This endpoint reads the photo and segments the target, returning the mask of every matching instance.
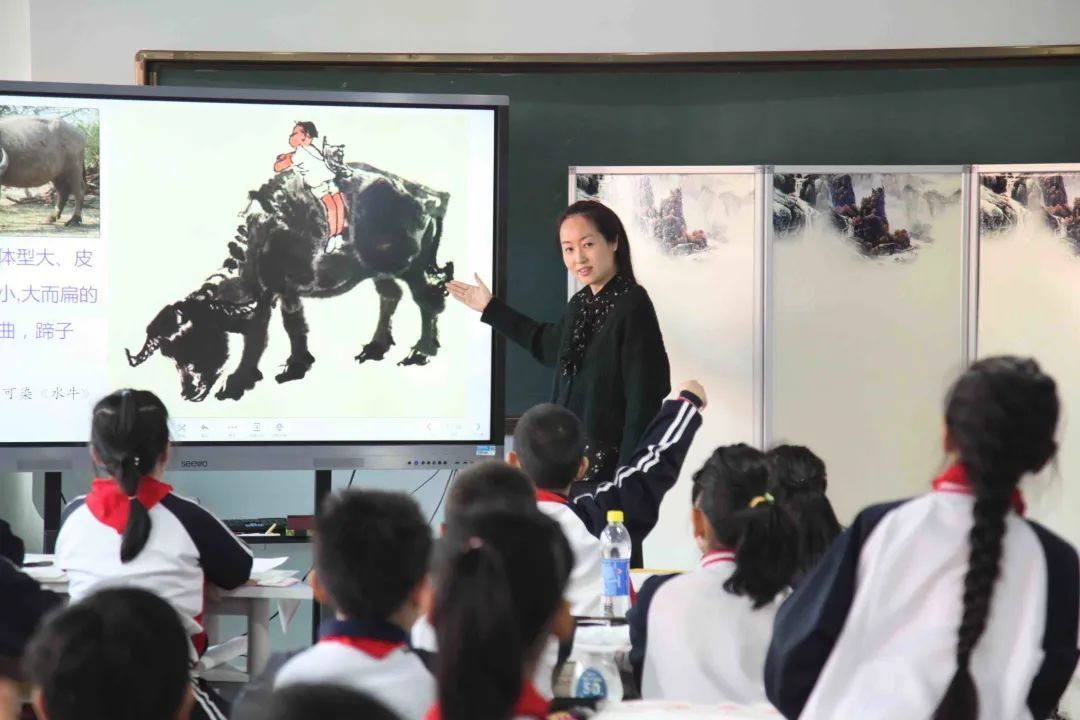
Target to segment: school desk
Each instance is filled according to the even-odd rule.
[[[270,653],[270,626],[273,604],[277,605],[282,616],[290,616],[299,602],[313,600],[311,588],[301,582],[286,587],[251,585],[243,585],[233,590],[216,590],[207,594],[204,618],[204,626],[212,644],[220,641],[219,621],[222,616],[241,616],[246,618],[247,634],[247,664],[243,672],[226,665],[219,665],[199,674],[207,680],[221,682],[245,682],[261,673],[266,666]],[[57,593],[66,594],[68,582],[66,576],[37,577],[43,587]],[[34,556],[39,560],[52,560],[45,556]]]

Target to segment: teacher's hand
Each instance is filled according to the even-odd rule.
[[[478,276],[474,275],[477,285],[472,285],[456,280],[449,282],[446,287],[454,298],[468,307],[478,312],[483,312],[492,298],[492,294],[490,290]]]

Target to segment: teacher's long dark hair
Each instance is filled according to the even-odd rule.
[[[96,460],[131,500],[120,549],[121,561],[126,563],[138,556],[148,540],[151,528],[151,521],[146,507],[135,497],[142,477],[151,473],[165,453],[169,443],[168,412],[161,400],[150,391],[125,389],[113,393],[98,401],[94,408],[91,429],[91,444]]]
[[[618,243],[615,253],[616,272],[630,282],[637,284],[632,265],[630,243],[622,222],[615,212],[600,202],[592,200],[582,200],[572,204],[560,215],[556,227],[559,228],[568,217],[581,216],[588,218],[604,238],[608,245]]]
[[[459,519],[449,526],[436,554],[436,596],[432,617],[439,649],[437,678],[439,707],[443,720],[509,720],[522,687],[526,658],[542,646],[561,603],[573,564],[573,554],[558,524],[535,510],[526,511],[478,511]]]
[[[1055,382],[1032,360],[998,356],[977,362],[955,383],[948,398],[945,416],[948,449],[957,455],[975,495],[968,566],[964,579],[962,616],[958,632],[956,652],[957,668],[933,720],[975,720],[978,716],[978,695],[970,669],[971,656],[987,625],[994,588],[998,578],[1010,496],[1025,473],[1038,471],[1054,456],[1057,446],[1054,437],[1059,415],[1059,404]]]

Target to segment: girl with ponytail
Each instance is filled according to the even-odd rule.
[[[168,412],[159,398],[149,391],[126,389],[112,393],[95,404],[91,422],[90,456],[97,473],[88,494],[72,501],[64,511],[57,543],[57,563],[70,576],[69,595],[76,601],[106,586],[131,586],[152,591],[171,603],[181,615],[196,653],[206,651],[206,637],[201,624],[205,583],[231,590],[249,580],[252,562],[251,551],[213,515],[194,502],[172,493],[172,487],[161,480],[169,455]]]
[[[930,718],[934,720],[1015,720],[1049,717],[1077,665],[1080,604],[1080,562],[1072,546],[1025,517],[1019,485],[1023,476],[1040,471],[1055,455],[1059,403],[1055,383],[1033,360],[999,356],[974,363],[953,385],[944,410],[946,468],[933,482],[930,495],[866,509],[832,545],[818,566],[810,572],[778,614],[766,669],[768,697],[789,718]]]
[[[779,445],[767,453],[770,476],[769,487],[778,504],[787,513],[795,527],[798,547],[796,577],[800,577],[815,566],[833,541],[841,533],[841,526],[826,495],[827,483],[826,466],[820,458],[805,446]]]
[[[434,570],[436,591],[432,617],[439,649],[437,674],[438,700],[425,717],[429,720],[509,720],[513,718],[546,718],[548,705],[530,682],[550,635],[566,641],[573,634],[573,623],[564,594],[573,564],[572,552],[558,524],[537,511],[489,510],[463,516],[450,525],[437,550]]]
[[[774,615],[797,567],[795,530],[789,517],[768,491],[769,472],[765,456],[758,450],[743,444],[719,447],[693,477],[691,523],[702,557],[697,570],[683,575],[647,580],[630,615],[634,658],[643,658],[641,684],[643,697],[709,704],[728,702],[749,704],[765,702],[761,671],[769,643]]]

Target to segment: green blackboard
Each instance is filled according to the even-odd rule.
[[[566,275],[557,251],[554,221],[567,202],[567,169],[573,165],[802,165],[1028,163],[1080,161],[1080,61],[1057,60],[1048,62],[896,68],[879,67],[727,70],[661,69],[618,73],[599,66],[582,73],[542,67],[516,72],[423,69],[387,70],[348,65],[155,62],[149,69],[156,85],[507,95],[510,99],[508,245],[508,302],[539,319],[557,319],[566,300]],[[531,405],[548,399],[552,375],[515,346],[507,349],[507,416],[516,416]]]

